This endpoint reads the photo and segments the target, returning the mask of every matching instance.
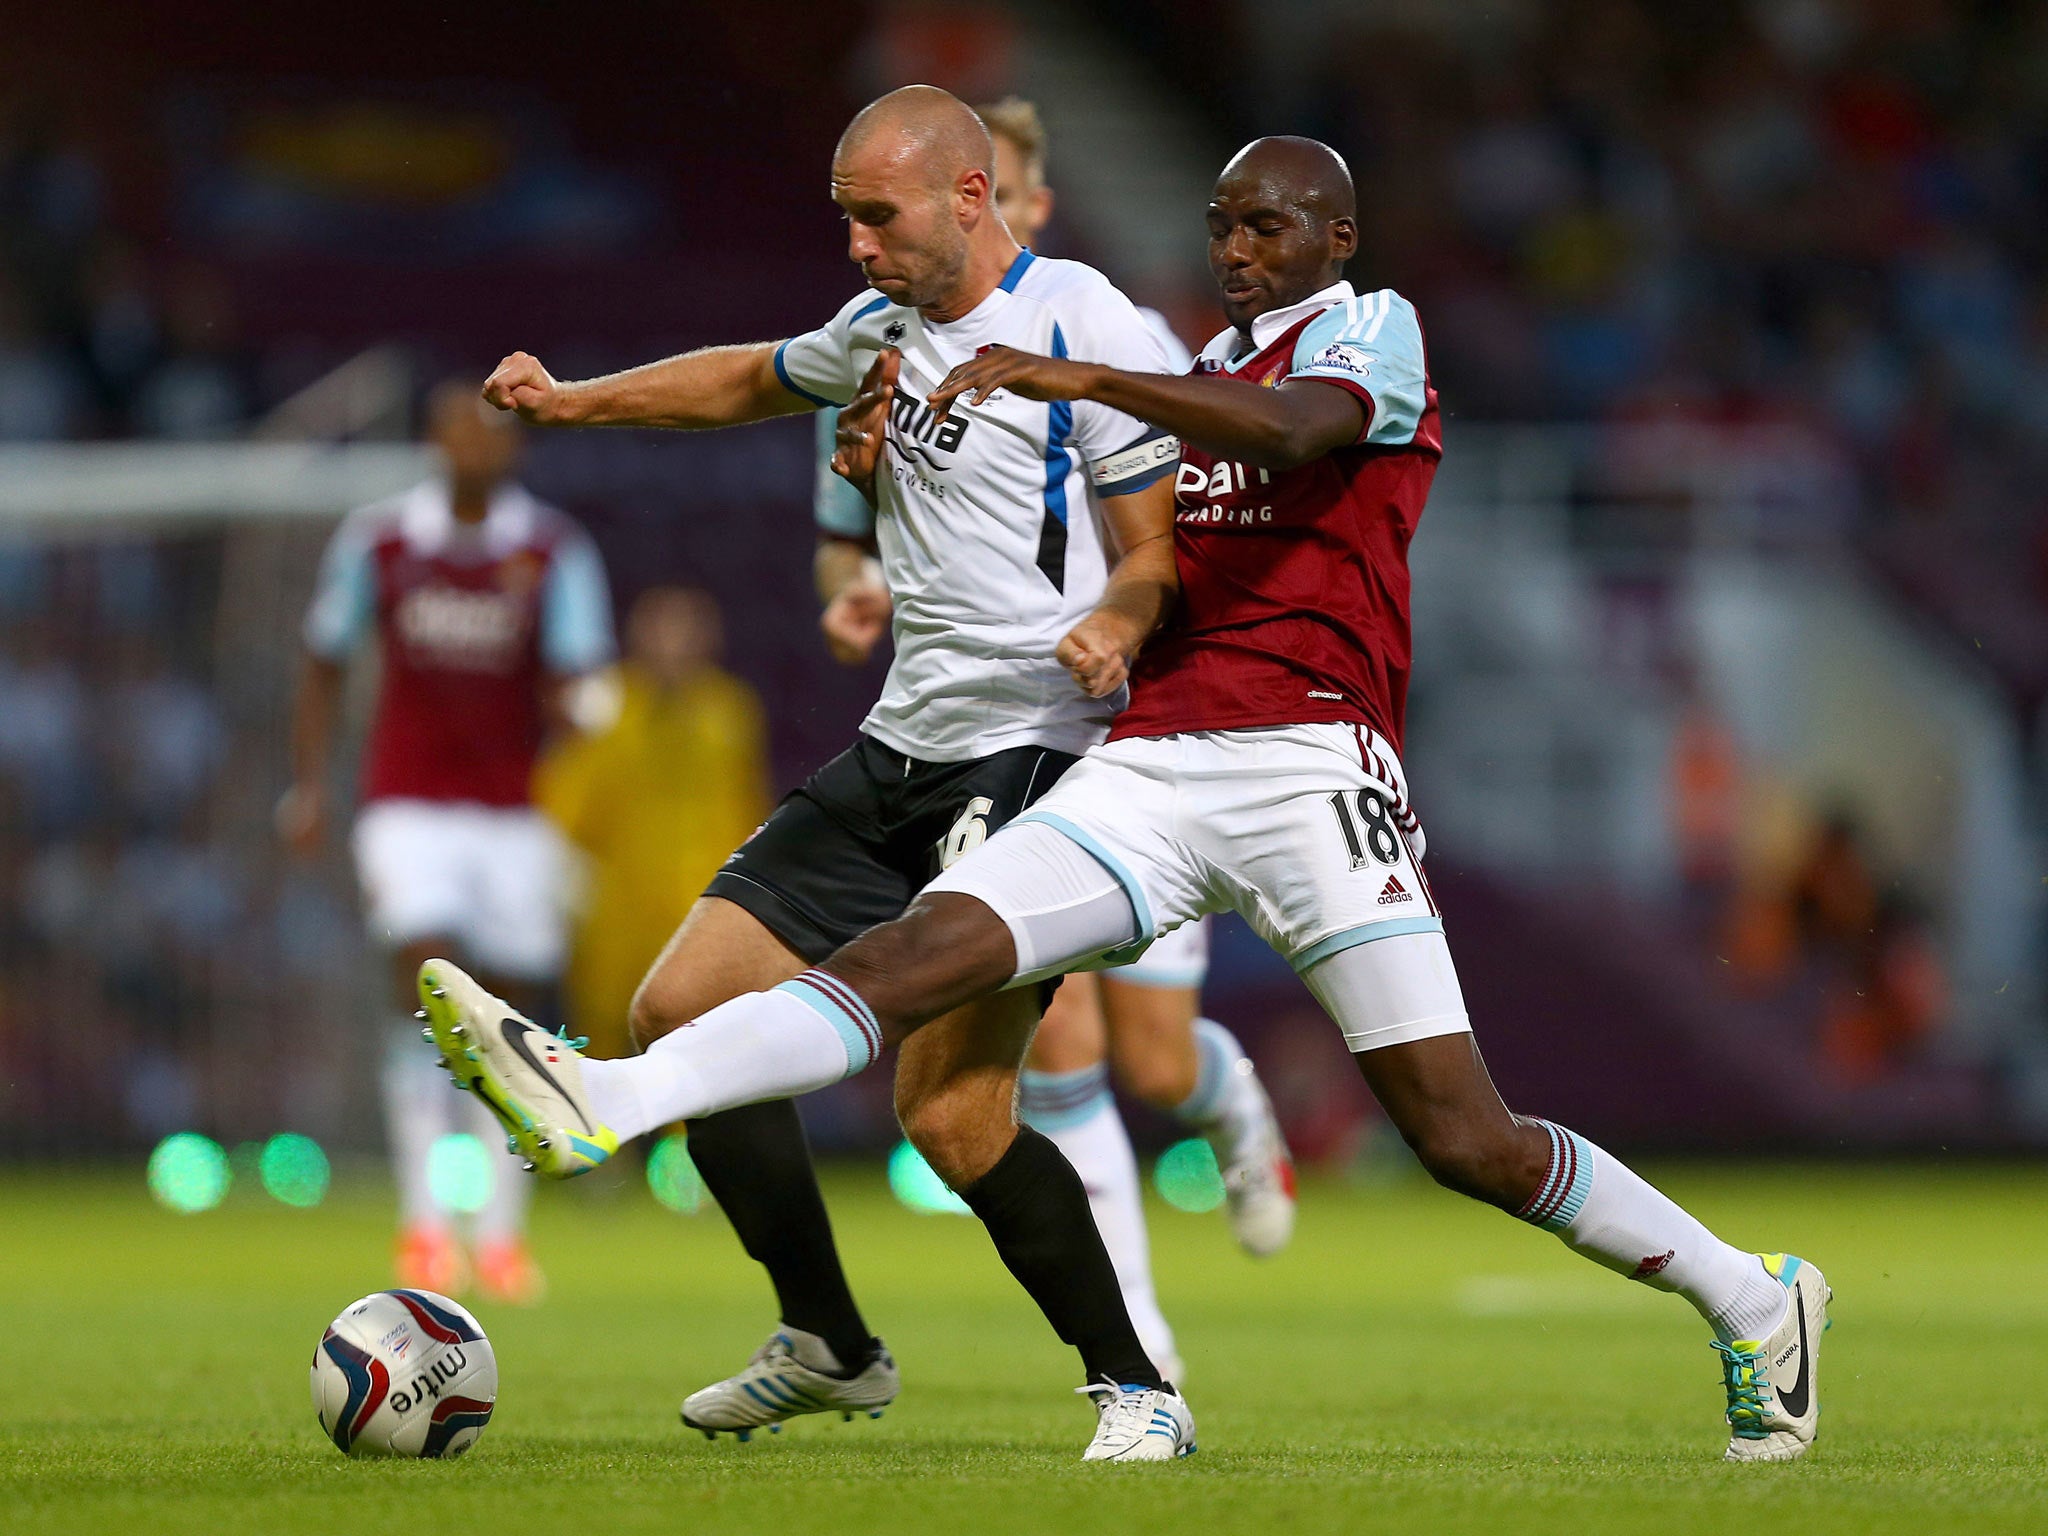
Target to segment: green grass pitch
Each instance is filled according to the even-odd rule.
[[[1091,1423],[1073,1363],[1001,1270],[972,1220],[909,1215],[887,1199],[879,1169],[836,1170],[829,1189],[856,1287],[904,1366],[905,1396],[880,1423],[798,1422],[780,1437],[710,1444],[675,1421],[681,1394],[740,1363],[772,1322],[767,1295],[719,1216],[670,1216],[636,1190],[543,1189],[535,1224],[554,1295],[534,1312],[479,1307],[502,1366],[499,1412],[475,1452],[452,1464],[349,1462],[320,1436],[309,1402],[305,1369],[323,1324],[350,1300],[387,1283],[388,1196],[365,1178],[315,1212],[291,1211],[240,1189],[217,1212],[180,1218],[149,1204],[140,1174],[0,1173],[0,1530],[14,1536],[264,1533],[824,1533],[1160,1531],[1192,1536],[1247,1532],[1797,1532],[2042,1532],[2048,1520],[2048,1174],[2020,1169],[1789,1168],[1766,1174],[1680,1166],[1657,1171],[1672,1192],[1738,1241],[1795,1248],[1821,1264],[1837,1290],[1820,1446],[1796,1466],[1724,1466],[1716,1364],[1688,1307],[1583,1264],[1552,1239],[1416,1182],[1366,1189],[1311,1183],[1294,1247],[1264,1265],[1238,1256],[1219,1218],[1153,1212],[1162,1297],[1182,1336],[1202,1452],[1178,1465],[1103,1468],[1078,1463]]]

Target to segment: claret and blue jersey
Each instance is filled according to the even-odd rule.
[[[1369,726],[1399,746],[1411,652],[1407,555],[1442,450],[1436,395],[1429,382],[1422,332],[1412,304],[1390,289],[1362,295],[1341,282],[1298,304],[1257,317],[1248,340],[1233,328],[1214,339],[1196,361],[1199,370],[1267,387],[1304,379],[1344,389],[1361,403],[1357,441],[1289,471],[1262,469],[1186,446],[1176,480],[1176,553],[1183,592],[1174,621],[1141,655],[1133,671],[1131,705],[1115,722],[1113,737],[1156,736],[1191,731],[1348,721]]]
[[[596,546],[572,520],[512,484],[497,489],[481,522],[467,525],[455,519],[445,485],[435,481],[350,514],[329,542],[303,636],[312,653],[339,662],[376,635],[383,669],[363,775],[363,796],[513,806],[530,803],[532,769],[545,727],[540,686],[547,675],[574,676],[608,664],[615,650],[609,590]]]

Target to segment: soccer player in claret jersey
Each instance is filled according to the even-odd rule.
[[[293,726],[294,783],[279,806],[280,828],[297,850],[311,854],[324,840],[327,767],[347,659],[374,640],[382,666],[353,843],[371,936],[393,956],[395,1013],[383,1068],[384,1103],[402,1209],[396,1268],[401,1284],[461,1293],[470,1272],[492,1300],[535,1301],[543,1280],[522,1239],[530,1183],[507,1156],[492,1157],[490,1191],[475,1221],[473,1252],[465,1255],[449,1190],[435,1185],[430,1151],[444,1135],[474,1130],[494,1152],[502,1138],[488,1116],[450,1094],[429,1062],[423,1072],[412,980],[422,959],[457,949],[528,1010],[538,1013],[564,962],[566,852],[552,825],[530,802],[535,757],[565,687],[612,658],[609,590],[595,547],[578,526],[510,480],[520,432],[458,384],[436,389],[428,403],[430,435],[445,459],[447,475],[350,514],[330,540],[304,630],[306,650]]]
[[[883,1042],[837,982],[805,968],[873,924],[898,915],[943,861],[1028,807],[1109,726],[1134,652],[1171,602],[1173,438],[1119,412],[1009,397],[939,419],[919,398],[982,346],[1008,344],[1163,372],[1161,347],[1128,300],[1093,269],[1020,249],[992,206],[993,149],[981,120],[945,91],[911,86],[875,101],[849,124],[834,156],[832,188],[869,287],[818,329],[779,343],[713,348],[599,379],[559,384],[527,353],[508,356],[484,386],[487,400],[542,423],[714,427],[865,400],[863,422],[891,441],[889,473],[878,478],[876,536],[895,611],[895,659],[857,743],[792,794],[714,879],[642,984],[631,1023],[650,1054],[619,1064],[618,1090],[592,1118],[538,1126],[458,1050],[459,1080],[481,1091],[545,1175],[568,1176],[601,1162],[665,1090],[643,1093],[639,1072],[677,1031],[733,996],[786,982],[834,1032],[831,1059],[790,1062],[819,1088],[874,1060]],[[1015,1065],[1038,1021],[1036,990],[994,996],[923,1031],[897,1058],[897,1108],[909,1137],[984,1222],[1000,1255],[1081,1360],[1103,1426],[1159,1411],[1177,1426],[1170,1451],[1192,1447],[1192,1421],[1135,1334],[1080,1180],[1051,1141],[1014,1121]],[[853,1305],[793,1108],[766,1100],[805,1089],[778,1082],[687,1114],[692,1155],[748,1251],[775,1279],[783,1322],[744,1370],[684,1401],[686,1425],[741,1434],[803,1412],[877,1413],[897,1392],[896,1366]],[[424,968],[426,1006],[444,1032],[497,1007],[449,965]],[[504,1012],[491,1013],[492,1040],[542,1074],[578,1055]],[[1110,1436],[1092,1454],[1153,1457],[1163,1443]]]
[[[1182,591],[1174,624],[1137,662],[1132,702],[1111,734],[1034,807],[936,878],[903,915],[833,954],[816,973],[849,1016],[895,1040],[966,998],[1124,952],[1203,912],[1232,906],[1295,964],[1395,1125],[1438,1181],[1552,1232],[1593,1261],[1691,1302],[1709,1323],[1724,1371],[1729,1460],[1791,1460],[1811,1445],[1818,1413],[1817,1357],[1830,1292],[1818,1269],[1789,1254],[1746,1254],[1719,1238],[1605,1151],[1560,1125],[1510,1114],[1492,1086],[1475,1044],[1438,914],[1423,875],[1398,747],[1409,662],[1406,554],[1440,455],[1439,419],[1414,309],[1389,289],[1358,294],[1340,276],[1357,243],[1354,192],[1341,158],[1313,140],[1257,140],[1225,167],[1207,211],[1210,256],[1231,326],[1205,349],[1197,374],[1170,380],[997,348],[958,367],[926,401],[939,414],[994,395],[1103,403],[1171,428],[1186,443],[1174,536]],[[783,989],[733,1000],[660,1044],[670,1060],[643,1068],[652,1114],[688,1112],[795,1080],[799,1054],[823,1065],[833,1027],[801,994]],[[570,1055],[543,1079],[498,1049],[488,1055],[498,1094],[546,1127],[575,1122],[593,1103]],[[440,1043],[460,1059],[476,1031]],[[872,466],[851,453],[843,466],[858,477]]]
[[[1019,1117],[1054,1141],[1081,1176],[1139,1338],[1168,1379],[1181,1378],[1176,1340],[1156,1296],[1138,1163],[1110,1086],[1110,1063],[1124,1089],[1207,1139],[1218,1157],[1232,1229],[1246,1251],[1262,1258],[1280,1250],[1292,1235],[1295,1211],[1292,1161],[1266,1092],[1242,1046],[1226,1026],[1201,1014],[1201,996],[1208,961],[1208,922],[1201,918],[1169,933],[1128,966],[1066,978],[1053,998],[1035,1036],[1019,1086]],[[818,591],[826,606],[820,623],[834,656],[849,664],[864,663],[889,623],[890,599],[877,561],[870,559],[876,510],[858,488],[833,470],[838,411],[820,410],[816,499]],[[1035,251],[1052,216],[1054,195],[1045,181],[1047,136],[1033,103],[1013,97],[975,109],[994,139],[997,206],[1015,239]],[[1156,310],[1138,311],[1158,336],[1174,373],[1186,372],[1193,360]]]

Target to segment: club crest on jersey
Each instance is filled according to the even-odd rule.
[[[893,320],[885,328],[883,334],[885,343],[892,345],[899,343],[907,333],[907,324],[901,320]]]
[[[1369,378],[1372,366],[1380,360],[1377,355],[1354,346],[1339,342],[1328,345],[1310,361],[1309,368],[1334,370]]]

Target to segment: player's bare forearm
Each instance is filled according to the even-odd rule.
[[[483,385],[484,399],[537,425],[703,429],[742,424],[809,409],[810,404],[783,387],[774,369],[774,342],[705,348],[620,372],[582,381],[556,381],[533,356],[518,351],[504,359]]]
[[[1267,469],[1291,469],[1356,441],[1364,425],[1364,406],[1348,390],[1304,380],[1269,389],[1235,380],[1198,375],[1181,376],[1130,372],[1092,363],[1046,357],[996,346],[954,369],[929,399],[939,413],[964,394],[977,405],[1000,388],[1036,400],[1089,399],[1149,422],[1209,452]]]
[[[1272,389],[1235,380],[1197,375],[1153,375],[1089,365],[1084,397],[1145,420],[1212,454],[1273,470],[1292,469],[1356,441],[1365,424],[1363,405],[1343,388],[1306,381]]]
[[[814,555],[813,573],[816,592],[821,604],[830,604],[848,586],[871,575],[867,564],[874,558],[869,546],[861,542],[830,534],[820,534]]]
[[[291,734],[292,775],[295,785],[311,789],[324,785],[345,674],[344,668],[334,661],[309,653],[303,656],[292,715]]]
[[[1056,654],[1086,693],[1099,698],[1126,682],[1130,665],[1144,642],[1164,624],[1172,609],[1179,587],[1172,533],[1174,509],[1172,479],[1164,478],[1136,492],[1103,499],[1103,511],[1119,556],[1096,607],[1061,641]]]

